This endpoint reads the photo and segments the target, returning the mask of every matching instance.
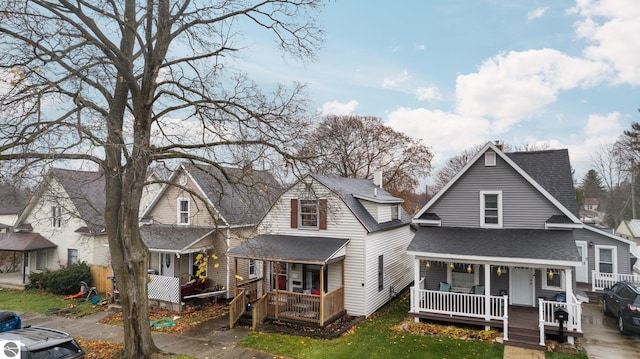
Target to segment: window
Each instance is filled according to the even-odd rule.
[[[178,224],[189,224],[190,222],[190,204],[189,199],[182,198],[178,198]]]
[[[307,291],[312,294],[320,294],[320,280],[321,266],[317,265],[303,265],[303,288]],[[327,277],[328,273],[327,268],[325,265],[323,272],[323,292],[327,293],[328,283]]]
[[[67,257],[68,261],[67,265],[70,266],[71,266],[78,263],[78,250],[76,249],[68,249],[68,255]]]
[[[250,259],[249,262],[249,278],[256,278],[257,276],[256,260],[254,259]]]
[[[36,269],[39,270],[45,270],[47,267],[47,251],[45,250],[40,250],[38,251],[37,252],[37,258]]]
[[[300,200],[300,211],[299,215],[300,219],[300,226],[303,228],[318,228],[318,200]]]
[[[502,228],[502,191],[497,191],[493,192],[489,191],[480,191],[480,198],[481,205],[480,214],[480,226],[483,227]]]
[[[617,270],[615,262],[616,256],[616,248],[609,246],[596,246],[596,270],[601,273],[617,273]]]
[[[475,265],[467,264],[461,263],[463,264],[458,263],[453,265],[453,269],[450,265],[448,268],[448,276],[447,280],[451,285],[452,290],[462,292],[470,292],[474,285],[479,284],[479,276],[478,271]],[[467,271],[471,267],[471,272]]]
[[[383,273],[384,266],[383,255],[380,255],[378,258],[378,291],[380,291],[384,288],[384,284],[383,282],[384,278]]]
[[[391,218],[392,220],[396,220],[399,219],[399,205],[397,204],[395,204],[391,206]]]
[[[57,206],[52,206],[52,227],[55,228],[60,228],[61,226],[61,221],[62,217],[61,212],[61,207]]]
[[[564,271],[557,269],[548,269],[542,272],[543,276],[542,285],[542,289],[549,290],[557,290],[559,291],[564,290]],[[551,272],[554,275],[550,275]]]

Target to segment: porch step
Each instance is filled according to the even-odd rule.
[[[509,339],[504,341],[504,345],[544,351],[547,347],[539,345],[539,331],[531,329],[525,328],[510,327],[508,335]]]
[[[0,289],[3,288],[10,289],[23,290],[25,289],[25,285],[16,283],[15,282],[3,281],[4,282],[0,282]]]

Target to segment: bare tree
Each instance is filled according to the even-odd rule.
[[[323,36],[314,19],[321,0],[225,0],[176,2],[168,0],[59,0],[0,0],[0,79],[0,159],[19,165],[18,174],[58,161],[82,161],[96,164],[104,171],[106,192],[105,217],[114,272],[123,295],[125,358],[148,357],[157,350],[150,335],[146,280],[148,250],[140,238],[138,215],[142,190],[149,166],[155,163],[182,159],[218,167],[255,163],[266,169],[270,159],[281,163],[296,160],[289,150],[306,128],[306,107],[304,87],[298,84],[289,89],[279,86],[270,94],[265,94],[243,74],[235,72],[227,59],[247,49],[242,32],[251,28],[269,33],[282,51],[300,59],[312,59]]]
[[[430,149],[423,144],[421,140],[414,139],[383,124],[379,118],[358,116],[327,116],[307,137],[300,154],[309,158],[309,166],[311,171],[322,174],[354,178],[372,179],[375,171],[379,169],[383,171],[383,181],[385,189],[397,196],[414,191],[420,182],[430,174],[433,155]]]
[[[609,225],[615,227],[624,219],[624,213],[628,206],[630,193],[627,197],[629,180],[627,166],[629,163],[627,149],[618,142],[616,144],[608,145],[602,145],[596,153],[592,155],[592,159],[594,168],[602,180],[606,191],[607,197],[606,211],[607,215],[605,221]]]
[[[475,145],[459,154],[450,158],[445,164],[437,173],[435,177],[435,181],[431,189],[430,193],[437,193],[467,164],[469,160],[471,160],[484,145]]]

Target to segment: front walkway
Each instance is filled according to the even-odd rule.
[[[0,288],[19,289],[24,289],[23,278],[23,274],[19,272],[14,272],[10,273],[0,273]],[[28,282],[28,276],[25,277],[25,282]]]

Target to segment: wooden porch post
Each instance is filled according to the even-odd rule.
[[[324,298],[325,294],[324,289],[324,265],[322,265],[320,269],[320,301],[319,306],[320,304],[319,313],[320,321],[320,325],[323,326],[325,318],[324,317]]]
[[[234,258],[234,282],[233,293],[234,299],[237,294],[238,286],[238,281],[237,277],[238,273],[238,259],[236,258]]]
[[[574,309],[573,304],[577,304],[573,300],[574,295],[573,294],[573,286],[572,269],[564,269],[565,279],[565,292],[567,307],[567,312],[571,314],[569,320],[566,324],[568,333],[574,331],[573,318],[576,312]],[[574,345],[574,337],[568,335],[567,339],[568,343]]]
[[[485,320],[490,322],[491,310],[490,295],[491,291],[490,280],[490,264],[484,264],[484,281],[485,289],[484,293],[485,305]],[[485,326],[485,330],[490,330],[490,326]]]

